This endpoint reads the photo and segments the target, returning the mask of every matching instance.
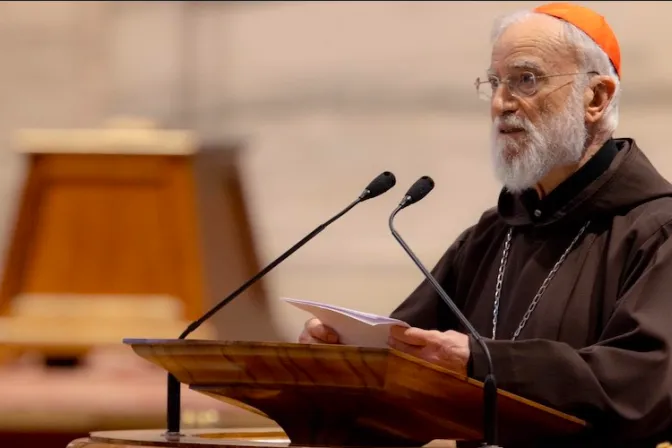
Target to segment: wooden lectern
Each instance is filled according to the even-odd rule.
[[[159,129],[142,120],[118,120],[101,129],[24,130],[17,134],[16,148],[26,156],[27,170],[0,287],[0,345],[18,351],[31,350],[55,357],[82,358],[93,346],[118,343],[124,337],[175,337],[190,323],[259,269],[240,174],[240,149],[231,145],[210,145],[202,143],[191,131]],[[213,320],[219,339],[278,339],[261,281]],[[253,314],[259,327],[252,329],[239,317]],[[200,335],[210,338],[211,330]]]
[[[482,384],[394,350],[335,345],[308,345],[288,343],[237,342],[197,340],[137,340],[124,340],[138,355],[170,372],[194,390],[270,418],[278,424],[282,431],[217,431],[189,433],[179,440],[167,441],[160,431],[100,433],[72,442],[71,448],[185,447],[224,446],[250,447],[269,446],[382,447],[419,447],[435,440],[479,441],[482,437]],[[549,437],[561,437],[576,434],[586,427],[586,422],[500,390],[498,399],[500,444],[504,446]]]

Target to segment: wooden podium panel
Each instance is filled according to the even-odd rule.
[[[365,348],[352,346],[186,340],[125,340],[138,355],[171,372],[180,381],[194,390],[270,418],[282,428],[294,446],[421,446],[433,440],[480,441],[483,436],[483,386],[479,382],[391,349]],[[527,441],[575,435],[585,429],[587,422],[500,390],[498,399],[500,443],[505,446]]]
[[[201,280],[202,262],[197,240],[198,233],[191,158],[183,156],[84,154],[35,154],[30,156],[29,174],[0,296],[4,305],[20,294],[48,294],[63,293],[84,295],[113,294],[118,296],[141,294],[163,294],[177,297],[183,302],[185,319],[194,319],[202,312],[205,286]]]
[[[9,246],[0,291],[0,314],[9,319],[18,315],[25,299],[51,301],[54,309],[67,309],[76,298],[80,317],[89,313],[94,323],[68,318],[56,311],[52,318],[59,319],[65,336],[75,341],[97,340],[93,326],[113,328],[114,319],[93,311],[99,304],[113,296],[117,304],[108,308],[131,308],[150,297],[164,297],[175,302],[164,309],[174,309],[171,326],[152,322],[152,316],[166,313],[145,313],[146,326],[137,318],[130,330],[133,335],[153,335],[157,329],[176,331],[176,337],[185,326],[259,270],[253,242],[239,169],[240,149],[226,145],[204,145],[189,132],[123,125],[107,129],[77,130],[33,130],[20,133],[17,146],[27,157],[28,170]],[[272,340],[278,339],[266,302],[266,295],[261,281],[213,320],[221,330],[219,337]],[[110,342],[118,343],[123,336],[115,331],[107,332]],[[39,339],[39,325],[24,324],[21,329],[36,327],[38,334],[25,336],[32,340]],[[245,317],[254,315],[256,327],[251,329]],[[10,343],[20,345],[20,338],[13,336]],[[0,346],[3,338],[3,324],[0,320]]]

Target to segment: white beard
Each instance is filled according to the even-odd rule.
[[[555,167],[577,163],[584,155],[587,138],[582,97],[583,86],[577,83],[566,105],[564,111],[547,119],[538,129],[526,119],[511,115],[496,118],[493,123],[491,140],[491,153],[496,177],[509,192],[516,193],[535,186],[541,180]],[[523,138],[518,140],[498,132],[498,126],[501,124],[522,128],[526,131]]]

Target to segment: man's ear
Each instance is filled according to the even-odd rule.
[[[594,76],[591,80],[584,94],[585,116],[586,122],[591,124],[599,121],[603,116],[607,107],[612,100],[616,89],[616,83],[612,77],[606,76]]]

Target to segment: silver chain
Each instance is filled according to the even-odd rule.
[[[523,329],[551,281],[559,269],[590,223],[589,220],[581,229],[551,270],[539,289],[523,317],[511,340],[515,341]],[[493,310],[492,333],[492,339],[496,339],[496,334],[501,293],[504,275],[510,250],[513,228],[510,228],[507,234],[498,272],[495,294],[495,298]]]

